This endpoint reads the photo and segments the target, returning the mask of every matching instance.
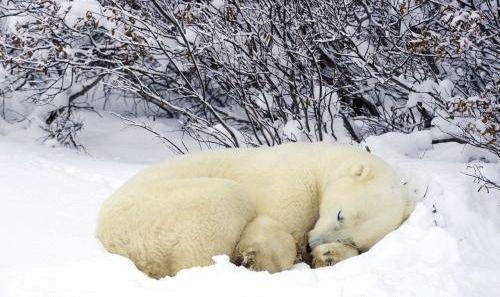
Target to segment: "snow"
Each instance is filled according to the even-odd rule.
[[[404,225],[388,235],[368,252],[328,268],[310,269],[306,264],[298,264],[291,270],[271,275],[265,272],[252,272],[229,263],[227,256],[217,256],[215,265],[181,271],[176,277],[155,281],[142,274],[125,258],[107,253],[94,237],[95,221],[100,205],[118,186],[147,165],[172,156],[161,141],[138,128],[124,126],[117,118],[105,115],[100,121],[89,113],[86,127],[80,139],[87,148],[87,153],[56,147],[43,146],[33,141],[40,132],[36,129],[5,129],[7,135],[0,135],[0,205],[0,236],[2,240],[0,259],[0,297],[63,296],[259,296],[498,296],[500,289],[500,201],[498,192],[477,192],[472,179],[462,174],[470,161],[483,166],[490,172],[500,172],[498,159],[483,163],[474,157],[476,153],[465,146],[451,143],[432,145],[428,132],[405,135],[391,133],[367,139],[365,145],[400,171],[418,201],[415,211]]]
[[[112,23],[105,17],[109,17],[113,16],[111,12],[104,10],[99,1],[95,0],[76,0],[72,1],[62,1],[58,4],[60,5],[59,14],[64,20],[67,26],[71,27],[75,27],[79,22],[87,17],[89,13],[95,18],[96,18],[100,25],[104,27],[110,31],[113,27]]]
[[[407,104],[406,102],[407,107],[412,107],[416,106],[418,102],[422,103],[426,106],[434,106],[432,105],[434,98],[428,93],[432,93],[434,90],[439,89],[439,85],[431,80],[425,80],[419,83],[414,83],[412,87],[417,91],[409,93]]]

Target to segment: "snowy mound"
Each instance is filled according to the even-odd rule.
[[[139,138],[137,131],[126,129],[115,123],[109,121],[105,130],[87,130],[82,138],[87,145],[89,155],[60,148],[51,148],[21,141],[14,133],[0,137],[0,233],[2,240],[0,274],[0,297],[53,296],[234,296],[497,296],[500,291],[500,259],[497,254],[500,249],[500,198],[497,192],[478,192],[473,179],[463,174],[471,164],[479,164],[491,173],[500,172],[499,163],[480,163],[482,156],[462,145],[450,143],[431,146],[430,138],[423,135],[408,136],[392,134],[369,138],[366,143],[374,153],[383,157],[404,175],[418,201],[415,211],[404,225],[387,236],[369,251],[331,267],[313,270],[304,264],[296,265],[292,270],[276,274],[251,272],[231,264],[226,256],[217,256],[215,266],[183,270],[176,277],[153,280],[142,274],[127,259],[105,252],[94,236],[96,214],[101,204],[114,189],[147,164],[137,164],[142,153],[144,162],[150,163],[166,157],[165,146],[147,137]]]

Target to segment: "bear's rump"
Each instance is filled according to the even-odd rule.
[[[255,209],[245,190],[237,183],[226,179],[212,178],[191,178],[187,179],[167,180],[161,183],[135,180],[132,185],[124,185],[103,209],[98,226],[98,237],[108,251],[129,257],[139,269],[154,277],[161,277],[174,274],[180,269],[196,265],[210,265],[212,256],[220,254],[231,254],[246,224],[255,217]]]

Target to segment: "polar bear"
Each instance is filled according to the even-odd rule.
[[[383,161],[370,153],[348,146],[323,143],[290,143],[273,147],[245,149],[227,149],[189,154],[150,167],[139,173],[114,193],[104,204],[98,217],[97,236],[107,251],[129,257],[138,268],[154,278],[174,275],[181,269],[212,264],[212,257],[221,254],[228,254],[233,262],[260,271],[278,272],[290,268],[297,259],[308,259],[312,255],[312,264],[316,267],[327,266],[367,250],[388,233],[398,227],[408,215],[412,207],[405,190],[394,171]]]

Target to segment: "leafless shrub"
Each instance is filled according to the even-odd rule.
[[[497,5],[493,0],[443,1],[340,1],[318,0],[296,1],[234,1],[100,0],[101,7],[75,19],[70,6],[64,6],[61,1],[0,0],[0,20],[9,20],[1,37],[0,61],[7,78],[0,82],[1,96],[11,99],[17,97],[35,104],[51,106],[44,119],[48,127],[55,122],[71,120],[75,110],[97,106],[96,92],[105,99],[105,107],[116,106],[114,101],[131,100],[128,110],[144,105],[145,114],[178,119],[184,132],[208,147],[269,146],[290,141],[311,141],[349,139],[360,141],[369,136],[391,131],[410,132],[437,127],[452,135],[448,138],[486,149],[498,155],[499,90],[498,29]],[[61,129],[49,130],[56,139],[76,139],[56,136]],[[440,119],[457,129],[439,126]]]

